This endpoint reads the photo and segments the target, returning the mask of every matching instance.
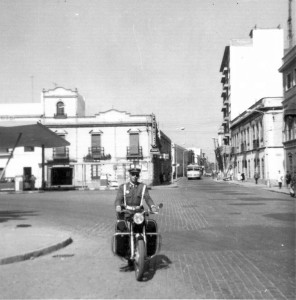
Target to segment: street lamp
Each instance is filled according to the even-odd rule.
[[[184,155],[187,150],[186,148],[184,151],[183,149],[183,178],[185,174],[185,158],[184,156],[186,155]],[[183,131],[184,131],[184,148],[186,145],[186,133],[185,129],[186,129],[185,127],[181,127],[180,130]]]

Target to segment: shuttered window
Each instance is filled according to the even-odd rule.
[[[130,133],[130,154],[138,154],[139,152],[139,134],[137,133]]]
[[[99,134],[92,134],[91,137],[91,147],[96,148],[102,147],[101,146],[101,135]]]
[[[60,102],[57,103],[57,115],[64,115],[64,103],[60,101]]]
[[[59,147],[55,148],[56,154],[61,155],[65,155],[66,153],[66,147],[62,146],[64,147]],[[65,139],[65,135],[58,134],[60,135],[58,136],[62,138]]]

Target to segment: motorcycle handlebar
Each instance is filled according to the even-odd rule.
[[[139,213],[139,212],[143,214],[149,215],[150,214],[158,214],[160,209],[164,206],[163,205],[161,202],[157,207],[157,211],[155,212],[154,212],[151,210],[133,210],[123,209],[119,212],[122,213],[126,213],[130,215],[135,213]]]

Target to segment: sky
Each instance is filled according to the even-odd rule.
[[[222,91],[220,67],[225,47],[231,39],[247,39],[252,28],[275,28],[279,25],[284,28],[285,46],[287,45],[288,0],[0,0],[0,103],[39,102],[43,89],[52,89],[59,86],[69,89],[76,89],[86,100],[86,115],[93,115],[113,108],[133,114],[155,114],[161,130],[176,143],[183,146],[201,148],[209,159],[214,161],[214,146],[212,138],[217,136],[217,132],[222,123]]]

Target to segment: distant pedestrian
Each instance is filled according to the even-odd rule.
[[[278,177],[277,178],[279,189],[283,188],[282,187],[283,175],[282,176],[280,169],[278,172]]]
[[[289,189],[291,182],[291,180],[292,178],[290,173],[289,172],[288,170],[285,177],[286,184]]]
[[[241,175],[241,181],[244,182],[245,178],[245,174],[243,172]]]
[[[32,174],[30,178],[30,189],[33,190],[35,189],[35,185],[36,177]]]
[[[296,180],[296,175],[295,172],[293,176],[291,176],[290,189],[290,195],[291,197],[295,197]]]
[[[258,182],[259,177],[260,177],[258,172],[255,172],[254,177],[256,185]]]

